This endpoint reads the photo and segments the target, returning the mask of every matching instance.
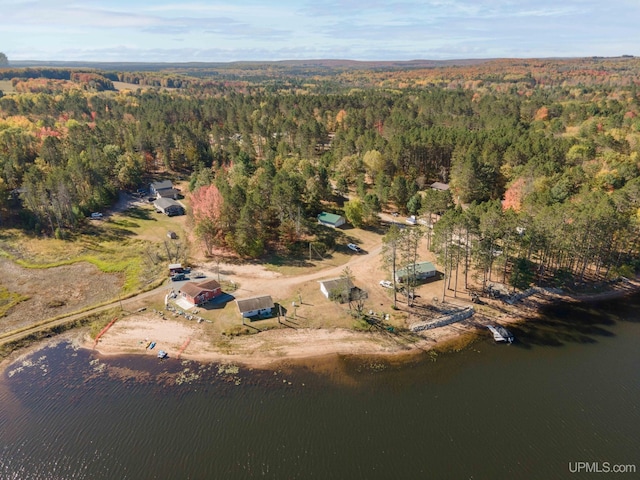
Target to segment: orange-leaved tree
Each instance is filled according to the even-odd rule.
[[[224,233],[220,221],[221,212],[224,200],[218,189],[215,185],[207,185],[199,188],[191,194],[191,213],[193,217],[195,234],[202,242],[205,248],[207,256],[211,254],[213,247],[223,245],[224,243]]]

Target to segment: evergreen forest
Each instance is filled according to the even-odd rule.
[[[640,199],[640,60],[632,57],[553,60],[499,60],[438,65],[295,63],[236,64],[192,67],[168,66],[117,71],[104,68],[60,67],[0,68],[0,228],[20,228],[32,235],[69,239],[86,227],[88,214],[112,206],[121,191],[134,191],[156,179],[185,179],[192,232],[207,252],[222,248],[244,258],[259,258],[273,251],[298,256],[311,241],[320,250],[334,246],[312,228],[320,211],[343,214],[353,226],[380,229],[378,213],[396,211],[425,220],[428,242],[446,271],[465,277],[473,269],[485,279],[497,276],[520,290],[534,284],[563,285],[635,275],[639,267]],[[434,182],[450,185],[448,191],[429,188]]]

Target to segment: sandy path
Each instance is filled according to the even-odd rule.
[[[382,277],[378,271],[379,257],[382,247],[381,242],[367,253],[355,256],[346,263],[307,274],[291,276],[287,276],[280,273],[268,270],[262,266],[249,264],[239,265],[220,263],[219,268],[225,274],[221,276],[237,281],[240,285],[237,291],[237,298],[266,294],[271,295],[275,298],[286,298],[294,295],[296,290],[305,284],[322,280],[339,277],[347,266],[352,270],[358,284],[364,284],[366,288],[372,288]],[[202,268],[208,275],[213,276],[214,267],[212,263],[208,263]]]

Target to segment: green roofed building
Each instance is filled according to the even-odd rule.
[[[423,262],[419,262],[414,265],[410,265],[406,267],[396,270],[396,281],[405,283],[405,279],[406,280],[414,276],[416,280],[423,280],[428,278],[435,277],[436,273],[436,268],[434,264],[430,262],[425,261]]]
[[[337,228],[345,224],[346,222],[345,218],[339,215],[325,212],[323,212],[317,216],[318,222],[323,225],[334,228]]]

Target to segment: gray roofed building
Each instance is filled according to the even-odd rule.
[[[183,215],[185,212],[183,206],[174,200],[167,198],[159,198],[154,201],[154,207],[160,212],[165,214],[169,216],[178,215]]]
[[[258,316],[271,316],[272,311],[275,306],[271,296],[267,295],[258,296],[242,299],[237,299],[236,302],[238,309],[243,318],[246,318]]]
[[[356,288],[349,278],[342,277],[321,281],[320,282],[320,289],[326,298],[333,300],[340,300],[343,304],[349,301],[352,291]]]
[[[157,195],[159,191],[173,188],[173,183],[169,180],[162,180],[164,181],[153,182],[150,184],[150,188],[149,189],[151,194],[153,195]]]
[[[179,198],[180,193],[178,189],[172,188],[168,188],[166,189],[162,189],[157,191],[157,197],[160,198],[170,198],[175,200]]]
[[[450,188],[448,184],[443,183],[439,182],[435,182],[430,185],[431,190],[432,189],[442,191],[446,191]]]

